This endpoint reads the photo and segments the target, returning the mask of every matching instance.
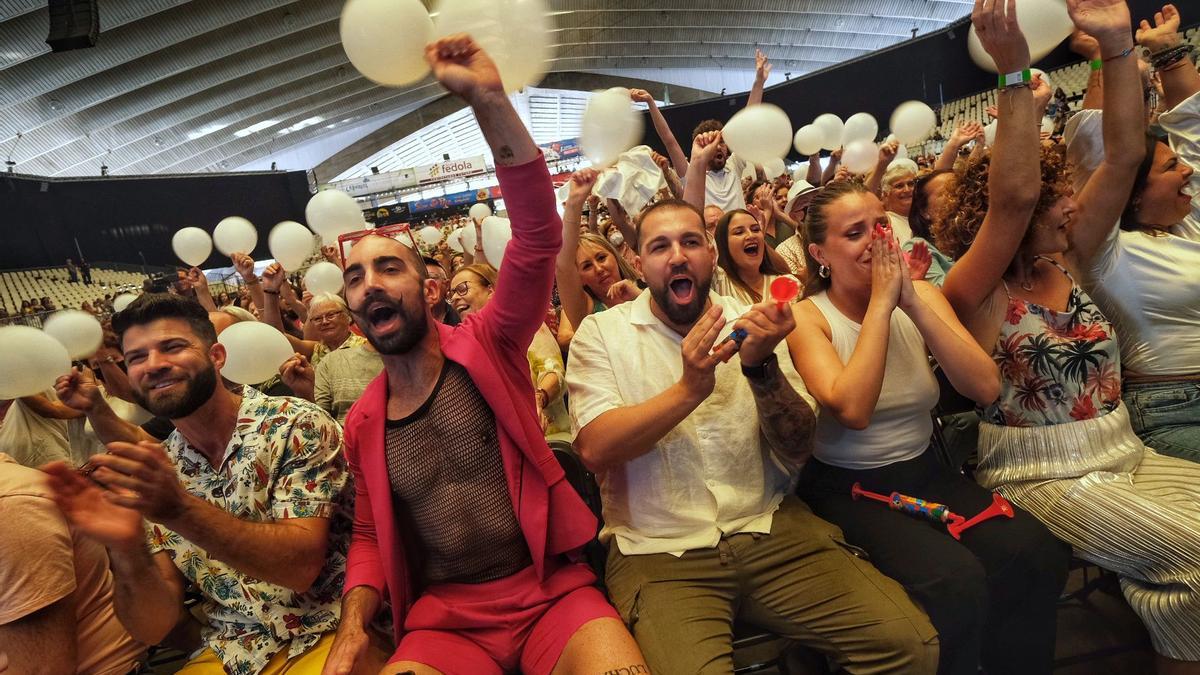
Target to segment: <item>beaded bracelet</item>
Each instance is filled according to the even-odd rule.
[[[1159,70],[1169,67],[1190,56],[1195,52],[1195,47],[1189,44],[1182,44],[1177,46],[1165,49],[1151,55],[1150,59],[1152,67]]]

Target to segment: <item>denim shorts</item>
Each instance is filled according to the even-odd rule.
[[[1162,454],[1200,462],[1200,381],[1164,382],[1140,384],[1125,384],[1123,398],[1130,413],[1131,423],[1135,432],[1145,445]]]

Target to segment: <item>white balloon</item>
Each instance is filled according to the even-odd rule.
[[[936,115],[932,108],[923,102],[913,100],[902,103],[896,108],[890,119],[889,125],[896,139],[903,144],[916,144],[925,140],[936,124]]]
[[[92,314],[79,310],[67,309],[56,312],[46,319],[42,329],[65,347],[71,360],[85,359],[96,353],[103,340],[103,330],[100,323]]]
[[[460,242],[463,247],[464,251],[474,252],[474,249],[477,243],[477,237],[478,233],[474,224],[469,224],[461,229]]]
[[[745,108],[734,115],[723,127],[722,136],[731,151],[747,162],[762,165],[771,160],[785,157],[792,144],[793,136],[791,123],[785,111],[773,104],[761,104]]]
[[[213,243],[209,233],[197,227],[185,227],[175,233],[172,240],[172,247],[177,257],[189,266],[199,266],[205,262],[212,253]]]
[[[1031,62],[1037,62],[1044,58],[1074,31],[1074,27],[1063,0],[1016,0],[1017,20],[1029,47]],[[973,25],[968,32],[968,50],[972,59],[979,67],[996,74],[997,69],[993,59],[982,47]]]
[[[71,365],[67,350],[60,342],[41,330],[26,326],[0,326],[0,401],[38,394],[52,387],[59,376],[66,374],[70,371]]]
[[[314,249],[314,237],[312,232],[301,224],[294,221],[282,221],[273,227],[268,238],[268,246],[272,256],[286,270],[297,271],[312,254]]]
[[[466,228],[454,230],[450,235],[447,236],[447,244],[451,250],[460,253],[464,252],[464,248],[461,239],[462,235]]]
[[[226,349],[226,361],[220,372],[223,377],[238,384],[253,385],[266,381],[276,374],[281,366],[294,352],[289,342],[282,333],[270,325],[260,322],[245,321],[231,325],[220,333],[218,340]]]
[[[435,35],[442,37],[457,33],[468,33],[495,62],[506,92],[512,93],[526,86],[539,83],[547,71],[553,56],[551,37],[553,33],[549,10],[544,0],[441,0],[436,7]],[[402,30],[389,39],[407,39]]]
[[[633,109],[628,90],[621,88],[614,88],[593,93],[589,100],[581,121],[580,146],[584,153],[598,168],[613,164],[618,156],[641,141],[643,132],[643,123],[641,115]]]
[[[421,229],[418,233],[418,238],[428,246],[433,247],[442,241],[443,237],[441,230],[432,226],[428,226]]]
[[[221,220],[216,227],[212,235],[213,242],[218,251],[227,256],[237,253],[251,254],[257,243],[257,232],[250,220],[237,216],[231,216]]]
[[[793,182],[798,182],[802,180],[807,180],[807,175],[810,164],[807,162],[802,162],[797,168],[793,170],[791,175]]]
[[[506,248],[512,237],[511,224],[508,219],[492,216],[483,221],[482,225],[483,245],[484,252],[490,264],[498,270],[501,266]]]
[[[304,277],[304,284],[306,289],[315,295],[324,292],[335,294],[342,290],[343,282],[342,270],[332,263],[325,261],[313,264],[307,271]]]
[[[365,228],[362,212],[357,203],[350,195],[335,189],[321,190],[311,197],[305,209],[306,220],[313,231],[320,235],[325,245],[333,245],[339,235],[361,230]]]
[[[381,85],[395,87],[412,83],[424,77],[431,70],[424,58],[424,46],[432,41],[434,33],[433,23],[428,12],[420,0],[348,0],[341,13],[340,34],[343,47],[351,63],[367,78]]]
[[[846,145],[843,152],[841,164],[854,174],[864,174],[871,170],[878,162],[879,152],[877,144],[870,140],[856,140]]]
[[[800,128],[796,133],[793,139],[793,144],[797,152],[803,155],[811,156],[819,153],[822,148],[824,138],[824,134],[822,130],[814,124],[810,124]]]
[[[846,120],[842,136],[842,147],[849,146],[852,142],[860,140],[874,142],[878,132],[878,124],[874,117],[868,113],[860,112],[853,115]]]
[[[482,222],[482,220],[492,215],[491,208],[485,203],[480,202],[472,205],[469,211],[469,217],[476,222]]]
[[[826,150],[833,150],[842,146],[841,141],[844,128],[844,124],[840,117],[831,113],[827,113],[817,117],[813,123],[822,133],[822,148]]]
[[[127,308],[138,296],[131,293],[124,293],[116,296],[113,300],[113,306],[114,312],[120,312]]]
[[[763,170],[765,178],[771,180],[783,174],[786,169],[784,160],[780,158],[776,158],[763,165]]]
[[[1055,118],[1047,116],[1041,120],[1041,133],[1052,134],[1055,128]]]

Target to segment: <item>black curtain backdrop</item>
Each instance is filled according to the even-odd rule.
[[[268,258],[267,236],[272,226],[283,220],[304,221],[304,208],[310,196],[305,172],[275,172],[161,177],[114,177],[87,179],[50,179],[31,176],[0,175],[0,269],[62,265],[68,257],[77,258],[76,238],[86,260],[137,264],[162,265],[181,265],[171,249],[172,234],[186,226],[197,226],[211,233],[222,217],[242,216],[254,223],[259,234],[254,258]],[[229,265],[228,260],[215,249],[205,266]]]
[[[764,93],[764,102],[776,104],[787,112],[794,130],[810,123],[822,113],[834,113],[844,119],[857,112],[871,113],[880,124],[880,137],[887,136],[889,119],[896,106],[907,100],[921,100],[936,110],[939,105],[996,87],[996,76],[977,67],[967,53],[967,38],[970,20],[965,18],[944,29],[866,56],[770,87]],[[746,105],[747,93],[663,108],[663,113],[685,153],[690,154],[692,130],[703,120],[716,119],[724,122]],[[1035,66],[1047,71],[1083,60],[1069,50],[1065,42]],[[1162,8],[1162,0],[1129,0],[1134,26],[1144,17],[1153,23],[1153,14]],[[643,113],[645,123],[644,144],[665,153],[647,113]],[[1198,17],[1184,11],[1184,21],[1194,23]],[[789,159],[804,159],[792,149]],[[773,70],[774,77],[782,74],[780,66]],[[762,48],[770,57],[770,47]]]

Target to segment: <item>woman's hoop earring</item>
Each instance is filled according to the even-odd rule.
[[[821,265],[818,269],[818,275],[820,278],[827,279],[830,277],[830,268],[825,265]]]

